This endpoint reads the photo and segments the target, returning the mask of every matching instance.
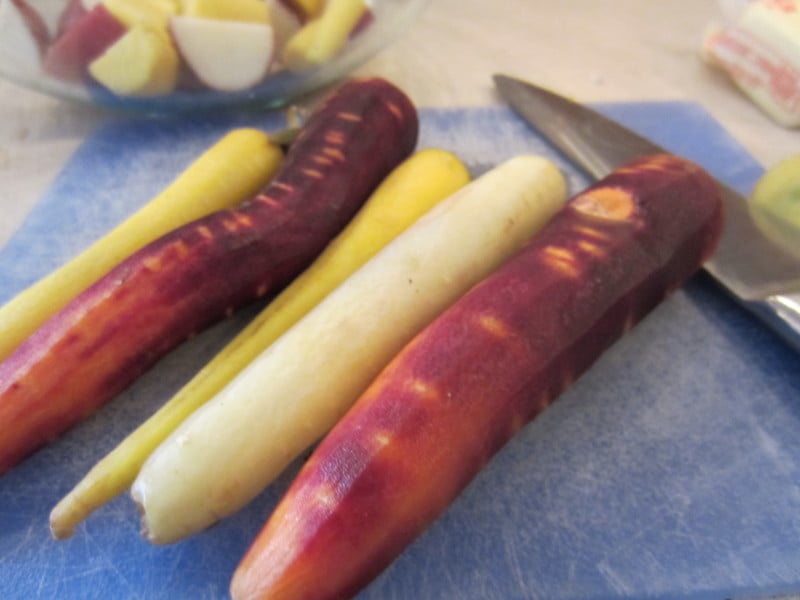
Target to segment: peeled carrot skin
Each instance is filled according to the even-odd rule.
[[[364,587],[449,506],[488,461],[524,425],[545,408],[609,346],[697,269],[715,248],[723,220],[716,185],[697,167],[672,156],[637,162],[594,186],[630,189],[637,197],[631,222],[602,222],[568,206],[519,254],[448,310],[400,353],[312,455],[237,569],[231,588],[234,599],[329,599],[350,597]],[[566,248],[578,257],[574,276],[543,259],[548,247]],[[587,230],[609,234],[604,242]]]
[[[265,190],[239,209],[220,211],[175,230],[132,255],[56,314],[0,365],[0,474],[110,400],[178,343],[247,302],[280,288],[303,269],[343,227],[386,174],[412,151],[416,143],[418,126],[415,108],[401,91],[382,79],[351,81],[327,100],[307,124],[290,149],[279,172]]]

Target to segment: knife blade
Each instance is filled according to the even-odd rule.
[[[718,181],[725,211],[725,225],[717,251],[704,265],[705,270],[746,308],[767,324],[796,349],[800,351],[800,261],[763,235],[750,217],[746,200],[736,191]],[[594,110],[529,82],[497,73],[493,80],[501,95],[522,118],[571,161],[596,180],[638,157],[669,152],[658,145]]]

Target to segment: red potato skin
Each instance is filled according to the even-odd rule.
[[[103,4],[98,4],[90,11],[67,13],[63,14],[59,28],[60,33],[44,53],[43,67],[46,72],[54,77],[70,82],[81,82],[87,77],[88,67],[92,61],[98,57],[124,34],[126,30],[125,26],[108,11]]]
[[[25,0],[11,0],[11,3],[18,9],[37,44],[39,48],[40,53],[44,52],[50,41],[50,35],[46,24],[40,14]]]
[[[34,450],[57,436],[119,393],[175,345],[244,304],[280,288],[301,272],[342,228],[391,169],[409,155],[416,143],[418,124],[415,108],[402,92],[384,80],[371,79],[347,83],[316,111],[291,147],[273,181],[253,199],[237,209],[220,211],[180,228],[141,249],[76,298],[31,336],[0,367],[0,473],[9,469]]]
[[[371,581],[456,499],[478,472],[516,432],[550,404],[618,338],[699,268],[716,246],[723,218],[716,185],[699,167],[675,157],[662,156],[639,160],[576,197],[516,256],[462,298],[415,338],[389,365],[312,455],[239,565],[230,589],[235,600],[341,599],[351,597]],[[620,190],[634,199],[632,214],[620,222],[588,215],[579,208],[605,189]]]
[[[56,35],[59,36],[71,27],[76,22],[84,16],[88,12],[83,5],[82,0],[69,0],[65,8],[59,18],[56,29]]]
[[[374,12],[368,6],[349,35],[349,39],[352,39],[367,28],[374,22],[375,18]],[[302,7],[292,0],[280,0],[280,3],[293,14],[301,24],[307,23],[309,19]]]
[[[362,15],[347,38],[351,40],[353,39],[366,30],[375,22],[375,14],[368,8],[367,8]]]
[[[303,23],[307,22],[308,18],[303,9],[293,0],[279,0],[282,5],[292,13],[294,14],[297,19],[299,23],[304,24]]]

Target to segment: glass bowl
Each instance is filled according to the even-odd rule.
[[[360,0],[264,0],[271,12],[280,9],[283,28],[280,32],[273,13],[270,17],[270,26],[275,30],[273,55],[268,72],[254,85],[232,89],[210,86],[200,80],[187,60],[188,53],[176,41],[174,21],[169,19],[165,31],[178,63],[175,87],[169,91],[115,92],[94,80],[85,58],[79,77],[54,76],[47,57],[63,33],[69,9],[81,15],[107,7],[109,2],[123,5],[141,2],[169,5],[179,12],[187,5],[208,6],[214,3],[208,0],[22,0],[0,0],[0,76],[18,85],[62,99],[92,104],[107,108],[149,113],[164,113],[252,106],[268,108],[284,106],[303,95],[342,78],[399,37],[427,4],[429,0],[362,0],[367,7],[344,42],[331,57],[311,66],[305,64],[300,68],[290,69],[283,66],[283,47],[292,36],[310,22],[323,20],[323,16],[305,16],[301,5],[317,5],[324,13],[337,3],[351,5]],[[102,52],[95,51],[93,61],[132,28],[131,21],[123,23],[116,12],[112,14],[123,30],[112,42],[94,42],[107,44]],[[207,15],[200,13],[183,20],[208,21]],[[294,20],[286,31],[287,17]],[[101,39],[102,35],[92,35],[93,40]],[[236,54],[232,51],[224,53],[226,57]],[[126,69],[117,68],[112,75]],[[224,4],[231,0],[217,0]],[[74,60],[68,52],[67,60]],[[229,68],[236,69],[232,61]],[[263,0],[246,0],[251,3]]]

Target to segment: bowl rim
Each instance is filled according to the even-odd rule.
[[[270,109],[289,105],[295,100],[341,79],[368,61],[397,40],[412,24],[431,0],[364,0],[375,16],[369,27],[360,32],[339,54],[326,64],[305,71],[295,72],[284,69],[276,71],[254,87],[242,91],[226,92],[212,90],[190,91],[178,91],[162,96],[141,97],[117,95],[98,84],[69,84],[49,75],[41,69],[20,69],[13,57],[13,49],[4,48],[0,41],[0,77],[16,85],[66,101],[93,105],[115,111],[151,114],[166,114],[255,107]]]

